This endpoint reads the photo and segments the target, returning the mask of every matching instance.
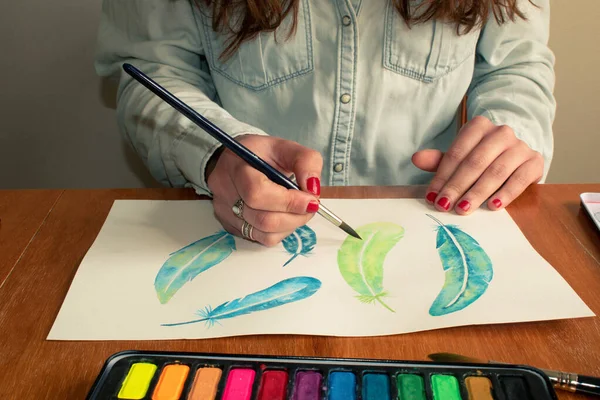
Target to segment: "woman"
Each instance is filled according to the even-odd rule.
[[[553,152],[552,127],[554,115],[554,56],[547,46],[549,30],[549,0],[538,0],[533,4],[526,0],[420,0],[410,5],[407,0],[168,0],[104,0],[96,65],[99,75],[119,74],[118,123],[157,181],[169,186],[190,186],[213,197],[215,215],[227,230],[271,247],[307,221],[317,212],[320,185],[376,185],[429,184],[426,200],[438,209],[466,215],[484,204],[495,211],[509,204],[530,184],[544,181]],[[303,191],[289,191],[273,183],[226,150],[211,137],[126,74],[120,69],[124,62],[130,62],[267,161],[296,178]],[[467,95],[468,121],[458,132],[455,115],[463,96]]]

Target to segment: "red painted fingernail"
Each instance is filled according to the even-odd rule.
[[[430,192],[426,195],[426,199],[430,202],[432,203],[434,202],[436,197],[437,197],[437,193],[435,192]]]
[[[307,180],[307,189],[312,193],[315,195],[319,196],[320,194],[320,182],[319,178],[316,177],[312,177]]]
[[[437,204],[446,210],[450,209],[449,208],[450,202],[448,198],[447,197],[443,197],[439,200],[438,200]]]
[[[318,211],[319,207],[319,203],[316,201],[310,201],[307,207],[307,212],[311,213],[315,213]]]
[[[465,200],[462,200],[458,205],[458,207],[462,209],[464,211],[468,211],[470,207],[471,206],[469,202]]]
[[[500,199],[495,199],[491,202],[493,203],[495,207],[500,208],[502,205],[502,203]]]

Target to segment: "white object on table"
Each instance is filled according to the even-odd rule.
[[[581,203],[583,207],[588,213],[598,229],[600,231],[600,193],[593,193],[588,192],[580,194]]]

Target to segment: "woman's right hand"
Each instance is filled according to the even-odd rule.
[[[226,148],[218,157],[213,169],[208,172],[207,183],[213,194],[213,206],[216,217],[227,231],[241,237],[244,220],[252,226],[252,239],[268,247],[275,246],[299,227],[307,223],[318,211],[320,190],[320,177],[323,161],[320,154],[295,142],[274,137],[248,134],[236,139],[266,162],[287,176],[294,174],[301,191],[286,188],[273,182]],[[236,216],[232,208],[239,199],[243,200],[242,218]]]

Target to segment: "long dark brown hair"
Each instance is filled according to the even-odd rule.
[[[259,33],[275,31],[290,12],[293,13],[293,20],[288,37],[296,32],[297,17],[300,0],[195,0],[198,2],[203,1],[212,11],[212,29],[217,32],[229,32],[228,44],[221,55],[222,60],[227,58],[236,51],[243,42],[255,38]],[[408,26],[434,19],[456,24],[458,34],[469,33],[472,29],[482,26],[487,20],[491,11],[497,22],[501,25],[509,20],[514,21],[516,17],[527,19],[517,5],[517,0],[422,0],[418,7],[411,7],[412,0],[392,0],[395,7],[400,15]]]

